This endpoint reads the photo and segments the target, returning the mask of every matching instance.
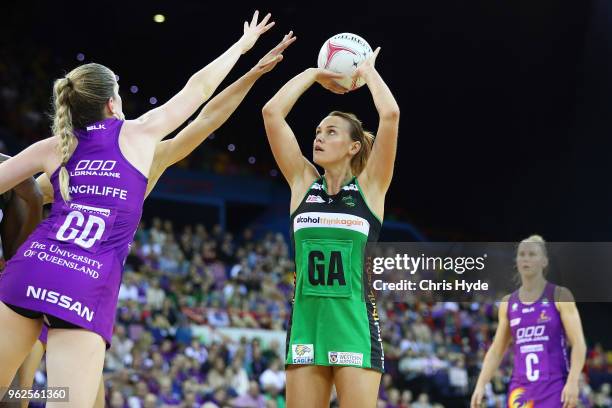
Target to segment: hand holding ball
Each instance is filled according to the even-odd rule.
[[[372,49],[365,39],[357,35],[349,33],[341,33],[332,37],[324,43],[319,53],[318,60],[318,67],[332,71],[343,75],[343,78],[335,81],[348,90],[354,90],[364,85],[365,81],[361,77],[352,78],[355,71],[362,61],[366,60],[373,53]]]

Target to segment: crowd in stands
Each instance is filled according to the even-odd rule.
[[[149,225],[142,224],[137,233],[128,258],[121,290],[113,343],[107,354],[105,369],[107,405],[114,408],[165,407],[285,407],[284,351],[277,340],[267,341],[246,334],[257,330],[285,331],[290,306],[294,269],[287,243],[281,235],[269,234],[257,240],[248,229],[238,236],[222,231],[219,225],[207,230],[203,225],[186,226],[177,231],[171,221],[154,218]],[[478,304],[401,302],[379,299],[379,308],[385,351],[385,370],[379,393],[378,408],[432,408],[460,406],[468,401],[486,350],[491,343],[496,325],[494,304]],[[586,368],[581,381],[581,403],[583,407],[611,407],[612,355],[597,344],[590,348]],[[513,357],[508,353],[487,390],[487,407],[505,407]],[[241,328],[246,333],[240,338],[232,338],[223,332],[223,328]],[[45,383],[42,369],[37,378],[39,383]],[[208,327],[205,334],[198,334],[197,327]]]

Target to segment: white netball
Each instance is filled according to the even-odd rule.
[[[348,33],[342,33],[333,36],[324,43],[319,53],[317,63],[318,67],[330,70],[337,73],[344,74],[346,78],[336,81],[341,85],[349,90],[353,90],[364,85],[365,81],[361,78],[352,79],[351,76],[362,61],[366,59],[373,53],[372,49],[366,40],[356,34]]]

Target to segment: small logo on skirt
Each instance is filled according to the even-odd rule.
[[[293,344],[292,347],[292,364],[314,364],[314,348],[313,344]]]
[[[345,352],[333,352],[329,351],[328,354],[328,358],[329,364],[345,365],[358,366],[363,366],[363,353]]]

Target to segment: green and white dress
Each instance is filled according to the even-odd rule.
[[[382,223],[368,207],[355,176],[335,195],[328,195],[324,178],[320,178],[312,184],[296,211],[291,216],[291,239],[295,254],[296,271],[293,304],[287,334],[286,364],[310,364],[328,366],[349,366],[375,369],[384,372],[384,356],[376,305],[373,294],[369,291],[364,270],[364,253],[366,242],[377,242]]]

